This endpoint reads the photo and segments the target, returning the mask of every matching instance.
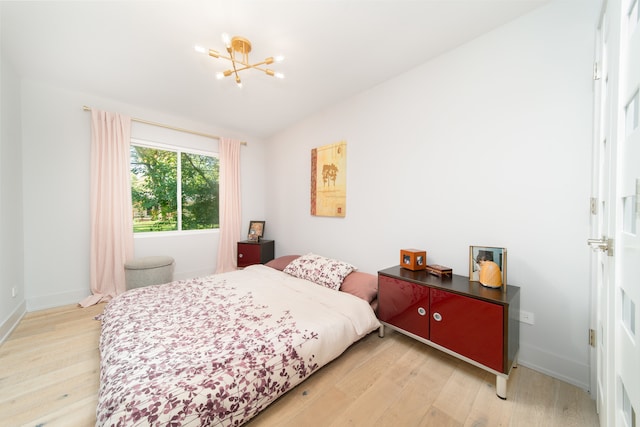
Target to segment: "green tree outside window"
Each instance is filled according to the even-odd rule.
[[[185,152],[173,151],[145,146],[131,145],[130,153],[131,163],[131,181],[134,225],[134,232],[143,232],[211,229],[219,227],[219,159],[214,156]]]

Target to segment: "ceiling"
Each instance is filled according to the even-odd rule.
[[[19,75],[46,82],[58,87],[81,91],[258,137],[267,137],[305,117],[398,75],[544,4],[548,0],[228,0],[140,1],[1,1],[2,60],[8,61]],[[282,81],[253,70],[242,71],[243,89],[238,88],[231,77],[217,81],[215,73],[229,68],[229,62],[195,52],[194,45],[225,51],[221,36],[223,32],[248,38],[252,42],[251,63],[282,53],[286,61],[270,66],[286,76]]]

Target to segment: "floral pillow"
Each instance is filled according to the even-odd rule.
[[[295,277],[308,280],[331,289],[338,290],[347,275],[356,269],[354,266],[344,262],[310,253],[298,258],[290,262],[283,271]]]

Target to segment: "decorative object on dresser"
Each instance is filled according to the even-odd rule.
[[[431,274],[442,277],[442,276],[446,277],[450,277],[452,274],[452,270],[451,268],[436,264],[431,264],[433,265],[427,265],[426,267],[426,271]]]
[[[383,324],[406,335],[481,368],[496,375],[496,395],[502,399],[507,398],[507,383],[511,370],[515,366],[519,349],[519,328],[520,288],[504,284],[504,290],[487,288],[466,277],[453,274],[449,277],[437,277],[425,271],[413,271],[397,266],[378,271],[378,317]]]
[[[241,268],[256,264],[263,264],[274,259],[275,252],[274,249],[274,240],[260,240],[259,242],[246,240],[248,241],[243,241],[237,242],[237,267]]]
[[[471,281],[478,281],[484,286],[491,288],[498,288],[507,283],[507,278],[506,274],[507,270],[507,252],[506,248],[494,247],[469,246],[469,277]]]
[[[264,235],[265,221],[256,221],[252,220],[250,222],[247,241],[258,242]]]
[[[426,251],[418,249],[402,249],[400,252],[400,265],[404,268],[415,271],[420,270],[426,270],[426,261],[427,255]]]

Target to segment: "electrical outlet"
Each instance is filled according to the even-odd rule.
[[[525,323],[532,325],[534,324],[534,314],[530,312],[520,310],[520,322]]]

